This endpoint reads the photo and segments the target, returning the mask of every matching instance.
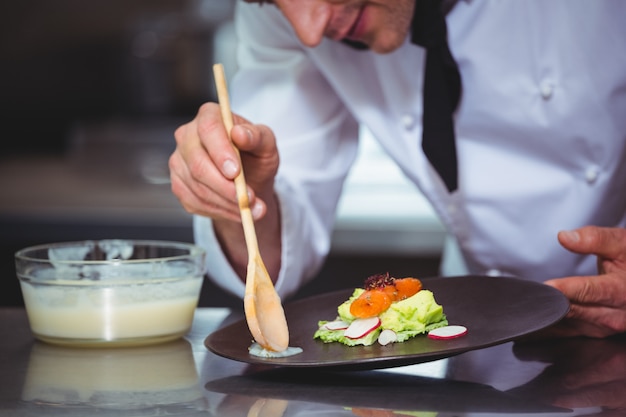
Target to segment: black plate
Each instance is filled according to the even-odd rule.
[[[318,367],[351,370],[373,369],[409,365],[453,356],[461,353],[507,342],[545,328],[559,321],[568,312],[569,302],[558,290],[540,283],[513,278],[477,276],[442,277],[422,279],[423,287],[432,291],[437,302],[441,304],[450,324],[459,324],[468,327],[468,334],[459,338],[447,340],[432,340],[425,336],[418,336],[405,342],[382,346],[377,343],[367,347],[359,346],[351,347],[336,343],[326,343],[312,339],[320,320],[333,320],[337,314],[337,307],[351,295],[353,288],[316,296],[286,304],[284,308],[290,331],[290,346],[302,347],[303,353],[283,358],[262,358],[250,355],[248,351],[252,340],[245,319],[212,333],[205,340],[206,347],[218,355],[241,362],[289,367]]]

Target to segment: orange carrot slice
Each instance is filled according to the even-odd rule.
[[[398,297],[398,292],[396,287],[392,284],[393,285],[386,285],[380,290],[386,293],[390,298],[392,301],[396,301]]]
[[[416,278],[406,277],[408,278],[396,279],[394,284],[396,291],[396,300],[400,301],[410,297],[419,292],[422,288],[422,284],[420,280]]]
[[[350,304],[350,312],[354,317],[361,318],[365,318],[377,316],[388,308],[391,304],[392,300],[388,294],[380,290],[369,290],[364,292],[355,300]]]

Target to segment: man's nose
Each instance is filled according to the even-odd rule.
[[[332,16],[331,6],[323,1],[299,1],[283,9],[283,12],[291,24],[300,40],[305,46],[314,47],[320,43],[325,35],[325,32]]]

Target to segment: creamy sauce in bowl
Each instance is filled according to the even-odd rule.
[[[198,278],[172,282],[108,287],[104,286],[95,287],[82,285],[76,286],[46,286],[22,282],[21,287],[31,328],[36,337],[46,341],[59,344],[142,344],[149,343],[151,338],[159,342],[180,337],[189,330],[197,303],[202,280]]]

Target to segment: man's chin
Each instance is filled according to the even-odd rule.
[[[341,42],[349,46],[354,49],[359,50],[368,50],[370,49],[368,45],[362,42],[348,39],[343,39]]]

